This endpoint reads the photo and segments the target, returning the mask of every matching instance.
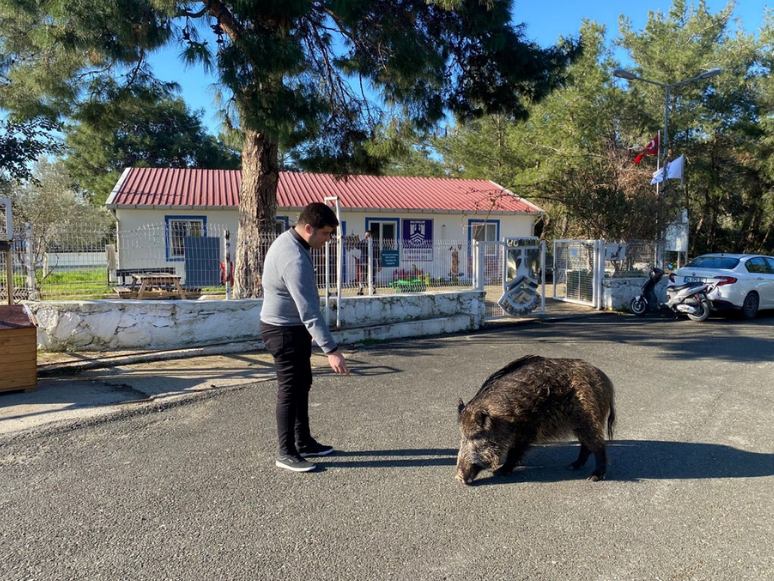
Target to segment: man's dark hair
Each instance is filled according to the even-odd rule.
[[[299,216],[298,223],[300,225],[309,224],[312,228],[317,229],[327,226],[335,228],[340,224],[334,211],[327,205],[323,203],[311,203],[304,208]]]

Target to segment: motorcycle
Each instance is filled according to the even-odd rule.
[[[685,313],[692,321],[701,322],[705,320],[709,317],[711,310],[711,302],[707,295],[713,290],[715,285],[701,282],[695,282],[693,283],[686,283],[678,286],[674,285],[667,286],[667,302],[663,305],[676,313]]]
[[[650,310],[657,310],[660,306],[655,291],[656,286],[664,276],[664,271],[659,268],[655,267],[650,270],[648,279],[643,285],[641,289],[641,293],[633,298],[630,305],[631,311],[637,316],[644,316]]]
[[[630,306],[631,311],[637,316],[641,317],[651,310],[669,309],[676,314],[685,313],[693,321],[700,322],[707,319],[711,311],[711,303],[707,296],[713,289],[715,285],[699,282],[667,286],[667,303],[659,303],[655,290],[656,285],[664,277],[664,270],[654,267],[649,273],[649,279],[642,285],[641,293],[632,299]]]

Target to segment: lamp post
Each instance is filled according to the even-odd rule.
[[[664,172],[662,181],[663,185],[662,195],[665,195],[667,187],[668,140],[668,129],[670,106],[670,93],[673,88],[693,82],[707,79],[716,76],[723,71],[718,68],[713,68],[701,73],[694,77],[669,84],[663,83],[640,77],[627,70],[618,68],[613,71],[613,76],[630,81],[640,81],[658,86],[665,89],[665,107],[663,137],[659,145],[662,154],[658,157],[661,161],[660,166]]]

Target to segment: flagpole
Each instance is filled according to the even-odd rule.
[[[660,232],[660,218],[659,220],[660,212],[660,182],[656,182],[656,189],[657,210],[656,215],[656,230],[657,236],[654,260],[654,264],[658,265],[661,263],[659,259],[660,255],[659,251],[660,245],[660,241],[658,240]],[[658,138],[659,150],[663,149],[663,136],[661,130],[657,131]],[[661,168],[661,154],[657,155],[657,173]]]
[[[705,71],[694,77],[669,84],[666,84],[652,80],[643,78],[627,70],[618,68],[613,71],[613,75],[630,81],[634,80],[644,82],[664,88],[666,93],[665,98],[664,132],[663,147],[663,163],[665,173],[668,157],[668,132],[669,110],[670,92],[672,88],[680,86],[697,81],[710,78],[722,73],[721,69],[715,68]],[[668,176],[663,176],[664,183],[664,187],[660,195],[657,188],[657,194],[659,202],[658,206],[657,217],[661,209],[661,196],[666,196]],[[660,239],[660,230],[658,222],[657,225],[657,230]],[[661,265],[662,261],[656,261]],[[661,246],[660,241],[657,246]]]

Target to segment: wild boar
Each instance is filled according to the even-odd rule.
[[[593,452],[597,466],[588,480],[597,481],[605,478],[607,460],[605,434],[605,421],[607,417],[607,435],[612,440],[615,419],[613,383],[603,372],[589,363],[576,359],[546,358],[534,355],[529,355],[512,362],[489,377],[467,405],[460,398],[458,409],[458,421],[462,437],[458,457],[456,479],[470,485],[482,469],[489,469],[497,475],[507,475],[512,472],[532,444],[573,434],[580,441],[580,451],[577,459],[568,468],[581,469]]]

